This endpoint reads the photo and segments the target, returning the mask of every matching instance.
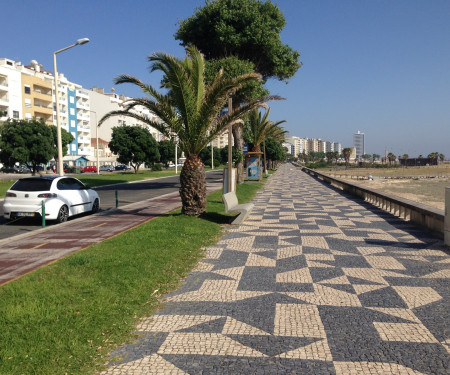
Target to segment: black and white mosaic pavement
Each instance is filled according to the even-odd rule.
[[[139,335],[137,342],[117,349],[111,356],[121,359],[111,363],[105,374],[412,374],[450,374],[450,287],[450,257],[442,242],[416,229],[404,221],[325,185],[290,165],[283,165],[254,200],[255,208],[245,223],[231,230],[214,246],[207,249],[207,254],[180,289],[167,296],[165,308],[155,315],[141,321],[137,328]]]

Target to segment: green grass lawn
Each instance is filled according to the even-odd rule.
[[[221,190],[208,196],[207,213],[202,217],[186,217],[177,211],[153,220],[133,229],[76,253],[0,287],[0,374],[92,374],[107,361],[109,352],[122,343],[132,340],[134,327],[139,318],[152,314],[160,305],[159,297],[177,287],[181,280],[195,265],[203,255],[204,248],[217,242],[224,230],[222,224],[230,221],[230,217],[224,214],[224,206],[221,200]],[[247,183],[238,186],[237,195],[241,203],[251,200],[264,183]]]

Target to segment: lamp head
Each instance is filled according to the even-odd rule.
[[[78,39],[76,42],[76,45],[81,45],[85,44],[89,42],[89,38],[80,38],[82,39]]]

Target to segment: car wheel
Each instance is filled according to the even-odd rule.
[[[66,205],[62,205],[58,213],[58,215],[56,221],[59,223],[67,222],[69,215],[68,207]]]
[[[97,199],[95,199],[94,203],[93,203],[91,212],[93,213],[97,213],[99,210],[99,200]]]

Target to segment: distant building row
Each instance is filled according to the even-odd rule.
[[[285,137],[285,141],[282,145],[287,148],[289,153],[297,157],[302,153],[309,154],[312,152],[324,152],[324,153],[337,151],[340,154],[342,151],[342,147],[340,143],[321,140],[322,139],[306,138],[301,138],[294,136]]]
[[[99,152],[100,164],[108,164],[115,161],[116,157],[111,154],[108,147],[113,127],[126,124],[147,127],[157,142],[164,138],[162,134],[154,128],[129,117],[113,117],[105,121],[99,128],[95,124],[108,112],[122,109],[124,102],[131,99],[114,93],[105,93],[103,89],[94,88],[86,91],[81,85],[69,81],[63,74],[59,74],[58,81],[59,106],[61,127],[73,135],[74,141],[69,145],[68,154],[63,159],[75,165],[80,165],[76,160],[93,161]],[[29,66],[24,66],[20,63],[3,57],[0,61],[0,123],[9,118],[18,119],[31,119],[35,117],[43,120],[49,125],[56,125],[56,105],[54,81],[53,73],[45,70],[33,59]],[[151,118],[157,117],[142,107],[135,110]],[[97,150],[97,138],[99,145]]]

